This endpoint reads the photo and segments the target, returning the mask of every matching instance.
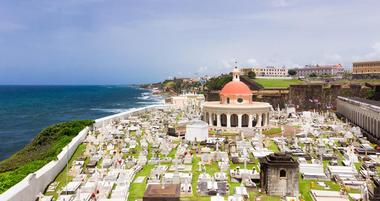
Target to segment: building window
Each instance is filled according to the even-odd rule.
[[[286,177],[286,172],[283,168],[281,171],[280,169],[280,178],[282,178]]]
[[[231,103],[230,102],[230,98],[227,98],[227,104]]]
[[[242,103],[243,101],[243,99],[242,98],[238,98],[237,101],[238,103]]]

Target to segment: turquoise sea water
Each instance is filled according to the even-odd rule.
[[[0,160],[4,159],[16,152],[32,140],[32,139],[40,130],[49,125],[59,122],[78,119],[94,119],[128,110],[128,109],[141,107],[162,102],[161,97],[153,96],[149,91],[129,86],[0,86]]]

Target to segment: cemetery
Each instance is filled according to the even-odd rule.
[[[328,112],[318,113],[309,111],[287,115],[285,111],[279,109],[271,111],[269,123],[265,128],[240,129],[229,135],[209,127],[203,122],[199,121],[200,113],[186,113],[180,109],[171,106],[129,116],[123,119],[113,119],[105,124],[95,126],[88,134],[82,145],[82,150],[74,155],[69,164],[41,196],[41,200],[80,201],[99,200],[103,201],[168,200],[204,200],[231,201],[254,200],[346,200],[365,200],[378,192],[380,158],[376,147],[363,136],[359,129],[339,119],[334,113]],[[169,135],[170,129],[185,125],[186,129],[185,135]],[[265,134],[270,128],[275,128],[276,132]]]

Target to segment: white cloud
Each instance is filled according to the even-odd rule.
[[[207,72],[208,68],[207,66],[202,66],[198,68],[197,71],[198,74],[202,74],[206,72]]]
[[[331,53],[333,54],[326,53],[324,56],[323,62],[328,63],[334,63],[332,64],[339,63],[343,63],[343,58],[340,54],[336,53]]]
[[[223,59],[222,61],[221,59],[221,64],[222,64],[221,68],[224,69],[231,69],[235,66],[235,62],[239,62],[235,59]]]
[[[247,59],[246,64],[249,66],[258,66],[259,64],[257,60],[253,58],[249,58],[251,59]]]
[[[364,55],[362,56],[354,56],[353,59],[354,61],[369,60],[380,60],[380,42],[376,42],[371,48],[372,48],[372,50]]]

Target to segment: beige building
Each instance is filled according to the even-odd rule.
[[[370,135],[369,137],[378,142],[380,142],[380,105],[378,101],[374,101],[358,98],[353,98],[355,97],[349,98],[339,96],[337,99],[337,113],[343,116],[364,130]]]
[[[259,77],[287,77],[288,75],[288,69],[285,67],[279,67],[269,66],[265,68],[252,67],[254,68],[243,68],[242,70],[242,74],[244,75],[248,75],[248,73],[252,71],[255,72],[256,76]]]
[[[253,102],[252,97],[253,93],[246,84],[240,81],[240,70],[235,67],[232,73],[233,75],[233,80],[224,86],[220,93],[220,101],[209,101],[204,103],[203,108],[203,120],[209,124],[209,126],[230,128],[235,127],[239,128],[246,127],[250,128],[254,127],[258,127],[267,126],[269,123],[269,113],[271,109],[271,105],[269,103],[261,102]]]
[[[354,78],[380,78],[380,61],[367,61],[365,62],[355,62],[353,63],[352,72]]]

